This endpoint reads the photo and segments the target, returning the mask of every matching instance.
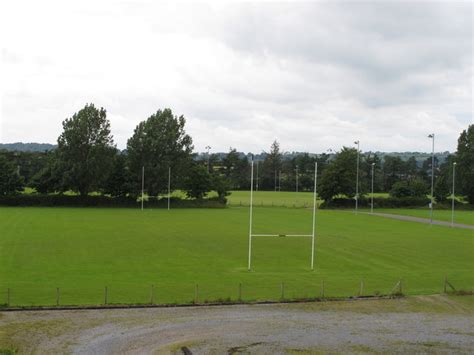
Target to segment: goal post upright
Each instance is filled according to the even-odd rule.
[[[248,271],[252,270],[251,269],[251,262],[252,242],[252,227],[253,207],[253,184],[254,166],[254,162],[252,158],[251,165],[251,184],[250,189],[251,187],[250,194],[250,202],[249,223],[249,237],[248,258]]]
[[[316,221],[317,199],[317,177],[318,165],[315,161],[314,183],[313,200],[312,230],[311,234],[253,234],[253,204],[254,162],[252,159],[251,164],[250,194],[249,213],[249,223],[248,246],[248,271],[251,271],[252,251],[252,239],[255,235],[255,237],[311,237],[311,259],[310,266],[311,270],[314,270],[315,249],[316,229]]]
[[[317,193],[317,175],[318,165],[316,161],[315,164],[314,182],[313,201],[313,209],[312,230],[312,240],[311,261],[311,270],[314,270],[314,265],[315,245],[315,241],[316,223]]]

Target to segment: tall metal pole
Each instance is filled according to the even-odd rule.
[[[356,182],[356,186],[355,205],[355,212],[357,215],[358,211],[358,206],[359,188],[359,149],[360,143],[361,142],[357,141],[353,143],[356,144],[357,144],[357,157]]]
[[[434,150],[435,134],[433,133],[428,136],[430,138],[432,138],[432,151],[431,178],[431,185],[430,214],[430,224],[432,224],[433,220],[433,216],[434,190]]]
[[[143,165],[142,168],[142,188],[141,205],[141,209],[143,212],[144,206],[144,170],[145,170]]]
[[[252,227],[253,207],[253,177],[254,163],[252,159],[251,166],[251,182],[250,201],[249,222],[249,236],[248,257],[248,271],[252,270],[251,269],[251,262],[252,242]]]
[[[171,167],[169,167],[168,182],[168,210],[170,210],[170,199],[171,193],[170,189],[171,183],[170,185],[171,179]]]
[[[452,191],[452,210],[451,223],[451,227],[454,227],[454,217],[455,199],[455,174],[456,162],[453,162],[453,172]]]
[[[314,270],[314,264],[315,244],[316,223],[316,213],[317,193],[317,162],[315,162],[315,169],[314,182],[313,203],[313,211],[312,232],[312,243],[311,264],[311,270]]]
[[[371,215],[373,212],[374,202],[374,171],[375,163],[372,163],[372,172],[371,189]]]

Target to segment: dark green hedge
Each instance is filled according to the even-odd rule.
[[[24,195],[0,196],[0,206],[14,206],[25,207],[29,206],[36,207],[115,207],[139,208],[142,204],[134,198],[130,197],[87,196],[53,195],[34,194]],[[226,206],[226,202],[216,198],[212,198],[200,200],[186,200],[175,198],[171,198],[171,206],[174,208],[222,208]],[[143,203],[146,208],[167,208],[167,198],[158,199],[154,198],[151,198]]]
[[[395,197],[382,198],[374,198],[374,208],[391,208],[414,207],[428,207],[430,200],[425,197],[415,197],[393,198]],[[354,208],[355,204],[354,199],[344,198],[337,198],[329,201],[325,201],[321,204],[320,208],[325,208],[329,209],[334,208]],[[365,198],[359,198],[358,205],[361,208],[370,208],[371,201],[370,198],[363,197]]]

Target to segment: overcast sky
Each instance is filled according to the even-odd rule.
[[[207,144],[215,151],[227,151],[230,146],[246,152],[267,150],[274,139],[279,140],[284,151],[324,152],[328,149],[337,150],[360,139],[362,150],[401,151],[430,151],[431,143],[426,134],[436,132],[436,151],[455,150],[459,133],[472,122],[473,104],[473,6],[471,2],[376,2],[212,3],[159,3],[152,1],[95,1],[65,1],[11,1],[0,4],[0,38],[1,58],[0,81],[0,142],[55,142],[61,131],[61,122],[90,102],[107,109],[115,141],[119,148],[124,148],[136,125],[160,108],[170,107],[174,113],[187,117],[187,131],[193,138],[196,150],[203,151]]]

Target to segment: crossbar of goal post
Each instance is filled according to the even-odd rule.
[[[317,198],[317,168],[318,170],[317,161],[315,164],[314,182],[313,201],[312,231],[312,234],[253,234],[252,230],[253,224],[253,177],[254,163],[252,159],[251,166],[251,185],[250,198],[249,211],[250,209],[249,218],[249,238],[248,261],[248,271],[252,270],[251,269],[252,245],[252,238],[255,237],[311,237],[311,263],[310,261],[311,270],[314,270],[315,242],[316,232],[316,212],[317,204],[316,206]]]

